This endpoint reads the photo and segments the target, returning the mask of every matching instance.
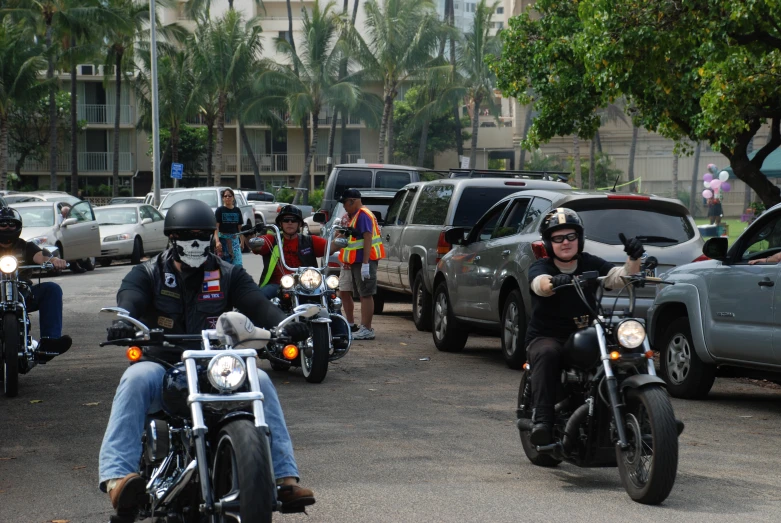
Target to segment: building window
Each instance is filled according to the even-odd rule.
[[[278,38],[282,40],[282,39],[287,41],[288,43],[292,43],[291,37],[289,31],[279,31],[278,34]]]
[[[496,14],[503,14],[504,12],[504,7],[498,7],[496,10]]]

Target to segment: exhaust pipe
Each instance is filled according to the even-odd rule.
[[[565,452],[570,452],[575,445],[578,435],[577,431],[579,427],[585,420],[588,414],[589,405],[587,403],[579,406],[569,419],[565,428],[565,432],[562,443],[562,446]]]

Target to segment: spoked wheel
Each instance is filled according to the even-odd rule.
[[[20,348],[19,325],[16,315],[12,313],[6,313],[3,317],[3,349],[2,354],[3,370],[3,384],[6,397],[15,397],[18,393],[18,353]]]
[[[526,370],[522,372],[516,408],[517,419],[531,420],[532,416],[532,402],[530,376],[530,372]],[[521,442],[525,453],[530,462],[538,466],[547,467],[554,467],[562,462],[554,458],[550,455],[537,452],[536,447],[530,440],[530,431],[519,429]]]
[[[276,505],[276,490],[271,465],[268,437],[251,422],[245,419],[239,419],[228,424],[220,431],[214,455],[214,463],[212,471],[212,483],[215,502],[219,502],[222,509],[215,519],[219,523],[251,522],[270,523],[272,519],[272,512]]]
[[[319,323],[311,323],[313,347],[311,356],[306,356],[306,350],[300,350],[302,372],[307,382],[314,383],[321,383],[324,379],[328,370],[328,359],[330,347],[330,341],[329,332],[327,324]]]
[[[641,389],[628,391],[626,401],[625,425],[629,447],[625,450],[616,449],[619,473],[626,491],[634,501],[645,504],[658,504],[664,501],[671,491],[677,474],[678,456],[678,437],[673,409],[666,391],[659,386],[648,386]]]

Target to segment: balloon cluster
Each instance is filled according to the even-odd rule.
[[[703,175],[703,184],[706,189],[702,191],[702,197],[708,199],[715,197],[718,197],[720,191],[724,193],[731,191],[731,186],[728,181],[729,177],[729,173],[725,170],[720,171],[716,176],[717,170],[718,170],[716,164],[708,164],[707,168],[708,172]]]

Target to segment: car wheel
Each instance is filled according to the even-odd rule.
[[[516,289],[509,294],[505,302],[502,315],[502,331],[501,340],[503,356],[508,366],[513,369],[520,369],[526,361],[526,349],[525,345],[526,327],[526,319],[524,305],[520,291]]]
[[[86,272],[86,270],[81,264],[79,260],[73,260],[69,262],[69,268],[72,272],[76,274],[80,274]]]
[[[138,235],[134,241],[134,245],[133,250],[131,256],[131,264],[136,265],[140,263],[144,255],[142,239]]]
[[[112,258],[100,258],[97,260],[101,267],[106,267],[110,266],[112,262]]]
[[[432,296],[426,289],[424,281],[423,271],[419,270],[414,278],[412,289],[412,302],[413,306],[412,310],[413,320],[418,331],[430,331],[432,319]]]
[[[700,399],[706,397],[715,380],[715,366],[704,363],[697,354],[694,346],[688,317],[680,317],[671,323],[659,343],[661,376],[667,383],[668,392],[675,397],[689,399]]]
[[[93,257],[89,258],[83,259],[79,261],[80,265],[87,271],[93,271],[95,268],[95,259],[96,258]]]
[[[376,294],[373,296],[374,308],[373,314],[378,315],[383,313],[385,301],[385,296],[383,292],[378,288]]]
[[[453,313],[449,297],[446,282],[441,282],[437,288],[434,297],[432,333],[435,344],[438,350],[446,352],[458,352],[462,351],[466,343],[468,336],[468,331],[460,326]]]

